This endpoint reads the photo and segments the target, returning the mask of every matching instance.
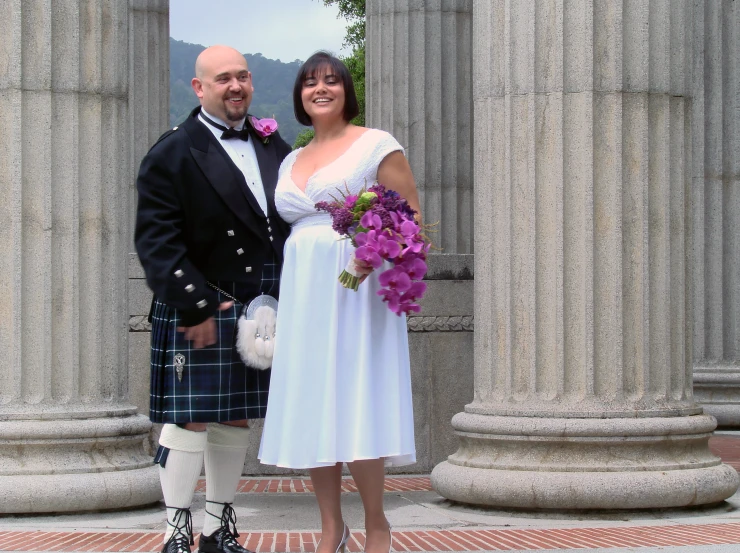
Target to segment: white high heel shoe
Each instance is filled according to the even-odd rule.
[[[338,545],[335,553],[346,553],[346,545],[350,536],[350,532],[348,527],[345,522],[344,524],[342,537]],[[317,545],[317,550],[319,544],[320,546],[321,541]]]
[[[389,522],[388,526],[389,536],[390,539],[389,544],[389,548],[388,553],[391,553],[392,549],[392,539],[393,541],[392,534],[392,527]],[[363,553],[365,553],[364,550]]]
[[[342,538],[337,548],[336,553],[345,553],[347,543],[350,536],[350,532],[348,526],[344,522],[344,526]]]

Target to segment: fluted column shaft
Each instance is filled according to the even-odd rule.
[[[129,228],[134,229],[137,201],[135,179],[141,161],[151,146],[169,126],[169,0],[129,0],[131,8],[130,14],[129,53],[129,79],[132,84],[129,90],[129,122],[131,126],[129,137],[131,156],[132,177],[129,181]],[[130,242],[131,252],[133,252],[133,232],[129,232]]]
[[[438,231],[432,237],[436,246],[448,253],[473,253],[473,208],[472,159],[473,147],[471,119],[472,109],[472,0],[437,0],[422,2],[415,0],[367,0],[366,104],[368,125],[389,131],[404,145],[416,180],[425,221],[439,224]]]
[[[477,0],[474,5],[476,276],[475,398],[452,422],[462,442],[459,451],[434,470],[433,485],[443,496],[460,501],[523,508],[617,508],[664,507],[717,502],[737,490],[738,475],[709,452],[707,442],[715,423],[694,404],[691,388],[690,184],[691,124],[691,5],[684,0]]]
[[[131,130],[129,137],[131,156],[131,176],[128,180],[128,250],[133,261],[129,267],[128,279],[129,291],[127,318],[129,334],[129,397],[131,402],[138,407],[139,413],[148,413],[150,393],[150,371],[149,356],[150,334],[146,332],[131,332],[130,317],[148,313],[152,294],[145,281],[133,243],[137,202],[136,179],[141,161],[151,147],[169,126],[169,0],[129,0],[131,6],[129,42],[129,81],[134,84],[129,89],[129,122]]]
[[[6,64],[0,72],[0,122],[3,157],[0,180],[3,196],[0,253],[5,261],[0,273],[4,315],[0,333],[0,350],[5,360],[0,379],[0,512],[30,512],[123,507],[155,501],[159,495],[156,475],[143,451],[143,441],[150,425],[128,402],[127,339],[127,270],[129,201],[126,195],[132,175],[129,111],[129,3],[115,0],[10,0],[8,16],[0,22],[0,57]]]
[[[716,417],[721,427],[740,427],[740,69],[740,7],[733,1],[698,2],[694,3],[695,66],[693,118],[693,158],[694,268],[693,300],[694,304],[694,382],[697,399],[708,413]]]

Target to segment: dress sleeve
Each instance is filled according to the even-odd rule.
[[[391,134],[380,130],[371,131],[377,133],[377,137],[375,140],[373,149],[369,160],[370,162],[369,172],[365,174],[365,180],[372,182],[376,182],[378,169],[382,161],[390,154],[396,151],[400,151],[405,154],[404,148],[401,145]]]
[[[282,179],[289,167],[291,167],[294,159],[301,148],[292,151],[283,159],[279,168],[278,175],[278,182]]]
[[[390,133],[383,131],[378,131],[378,137],[375,149],[375,157],[378,166],[386,156],[395,151],[400,151],[405,154],[404,148],[401,145]]]

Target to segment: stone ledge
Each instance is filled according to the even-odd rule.
[[[424,280],[473,280],[474,276],[474,254],[457,254],[433,253],[428,256],[427,261],[428,270]]]
[[[436,317],[409,317],[407,321],[407,328],[409,332],[472,332],[474,329],[474,316],[438,316]],[[129,332],[151,332],[151,324],[148,320],[148,316],[132,316],[129,320]]]
[[[407,320],[407,327],[409,332],[472,332],[474,329],[474,316],[438,316],[436,317],[409,317]]]

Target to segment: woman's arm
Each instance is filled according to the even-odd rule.
[[[404,154],[400,151],[395,151],[386,156],[379,165],[377,176],[378,182],[387,188],[396,192],[409,203],[410,207],[417,212],[416,219],[417,223],[421,224],[421,212],[417,189],[413,175],[409,164]]]

